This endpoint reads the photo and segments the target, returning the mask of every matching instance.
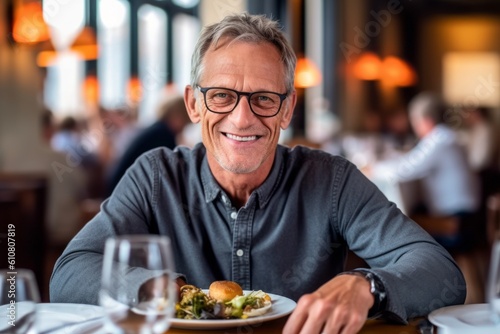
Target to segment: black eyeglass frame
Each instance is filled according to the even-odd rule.
[[[197,88],[203,93],[205,105],[208,110],[213,113],[220,114],[228,114],[232,112],[238,105],[242,96],[246,96],[250,109],[256,116],[266,118],[274,117],[280,112],[283,101],[286,99],[289,93],[280,94],[280,93],[269,91],[242,92],[236,90],[223,87],[202,87],[197,84]],[[233,92],[237,95],[237,100],[234,106],[231,110],[223,112],[211,110],[208,105],[206,99],[206,92],[211,89],[220,89],[227,90]],[[250,103],[252,95],[256,94],[260,94],[263,93],[269,93],[276,94],[280,99],[280,104],[275,114],[271,115],[261,115],[255,112],[252,107],[252,104]]]

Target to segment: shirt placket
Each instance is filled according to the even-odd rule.
[[[241,285],[243,289],[251,290],[251,279],[250,256],[250,249],[252,234],[252,223],[255,205],[247,205],[247,206],[237,211],[233,206],[230,210],[229,214],[233,227],[232,261],[232,280],[237,282]]]

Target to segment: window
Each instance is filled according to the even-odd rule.
[[[149,5],[142,5],[138,12],[138,35],[139,55],[138,59],[139,65],[139,76],[142,87],[142,98],[139,109],[139,122],[145,124],[150,123],[157,119],[156,108],[158,102],[162,94],[162,90],[165,86],[167,82],[167,38],[168,34],[167,17],[166,13],[160,8]]]
[[[199,36],[200,26],[199,20],[195,17],[184,14],[177,14],[173,20],[173,32],[172,36],[173,40],[173,80],[176,86],[183,90],[185,86],[190,83],[191,58],[198,36]]]
[[[185,86],[190,82],[191,58],[200,29],[200,24],[197,17],[185,13],[190,11],[177,6],[167,5],[161,8],[154,4],[145,4],[140,7],[138,13],[138,74],[142,90],[142,97],[139,107],[139,122],[145,126],[157,119],[156,110],[157,105],[162,98],[174,93],[182,94]]]
[[[83,105],[82,91],[79,83],[83,82],[84,72],[84,61],[75,53],[68,50],[85,24],[85,0],[75,0],[62,6],[57,3],[45,1],[43,4],[44,20],[51,28],[51,39],[55,49],[58,51],[53,63],[47,67],[47,73],[44,84],[44,101],[47,107],[51,109],[57,116],[62,117],[69,114],[74,116],[84,112]]]
[[[128,1],[120,0],[100,0],[98,10],[98,41],[100,52],[98,63],[98,76],[100,83],[100,102],[103,107],[112,109],[123,106],[127,104],[127,85],[130,75],[130,10]]]
[[[46,105],[56,113],[69,113],[73,115],[87,114],[84,92],[84,83],[87,72],[97,72],[99,95],[99,104],[106,109],[117,109],[131,106],[131,103],[138,103],[138,120],[143,126],[156,120],[156,104],[166,91],[167,83],[178,93],[182,93],[185,85],[189,84],[192,52],[199,34],[201,24],[197,16],[199,0],[159,1],[151,1],[145,0],[136,12],[132,12],[132,6],[129,0],[98,0],[86,9],[90,2],[86,0],[71,0],[67,5],[54,8],[54,2],[44,1],[44,17],[49,25],[56,28],[56,33],[52,33],[52,41],[58,53],[57,60],[48,68],[45,81],[44,98]],[[99,57],[96,63],[88,64],[76,54],[59,52],[70,45],[89,20],[96,26]],[[139,99],[131,88],[131,77],[136,77],[134,89],[140,89]],[[137,49],[131,49],[137,38]],[[137,15],[137,27],[135,24],[134,15]],[[85,16],[89,8],[90,18]],[[137,50],[138,56],[132,54]]]

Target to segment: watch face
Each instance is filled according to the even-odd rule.
[[[385,289],[383,285],[378,278],[374,275],[370,273],[367,276],[367,277],[370,281],[371,285],[371,290],[372,294],[377,294],[381,297],[379,298],[385,298]]]

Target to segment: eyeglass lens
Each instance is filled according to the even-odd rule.
[[[229,89],[211,88],[205,92],[205,98],[207,106],[210,111],[221,113],[230,112],[235,108],[239,100],[237,92]],[[281,99],[279,94],[270,92],[256,92],[249,95],[249,101],[252,111],[257,114],[263,116],[272,116],[278,112],[281,105]]]

